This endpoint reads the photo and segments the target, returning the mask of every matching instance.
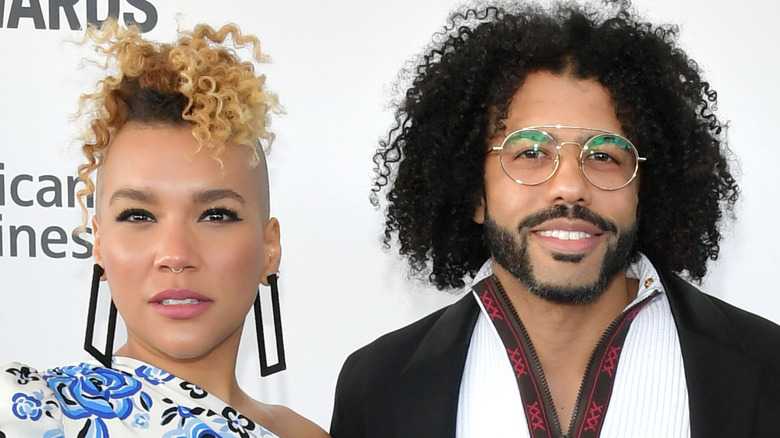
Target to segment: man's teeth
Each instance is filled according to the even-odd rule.
[[[542,236],[549,237],[553,237],[562,240],[575,240],[588,238],[593,236],[585,232],[579,231],[551,230],[547,230],[545,231],[539,231],[538,234]]]
[[[200,302],[200,301],[196,299],[165,299],[161,301],[161,304],[166,305],[175,305],[196,304]]]

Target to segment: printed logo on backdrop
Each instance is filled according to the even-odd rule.
[[[66,26],[75,31],[82,30],[84,23],[98,26],[109,17],[113,17],[121,24],[129,25],[137,24],[143,32],[148,32],[156,26],[158,19],[157,9],[149,0],[48,0],[48,4],[43,0],[0,0],[0,28],[16,29],[21,27],[42,30],[50,29],[57,30]]]
[[[33,175],[17,172],[6,174],[6,164],[0,161],[0,257],[47,257],[57,259],[69,257],[77,259],[86,259],[91,257],[92,243],[86,240],[81,235],[75,234],[63,227],[57,225],[35,226],[27,224],[7,224],[2,213],[8,211],[10,206],[14,209],[40,209],[43,217],[53,217],[49,210],[54,208],[80,209],[76,194],[83,185],[78,177],[70,176],[63,178],[52,175]],[[85,200],[89,209],[95,205],[91,195]],[[92,234],[92,228],[86,228],[84,234]]]

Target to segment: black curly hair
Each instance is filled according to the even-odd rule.
[[[595,78],[610,94],[624,131],[647,161],[642,164],[639,194],[638,241],[636,250],[645,253],[658,268],[684,273],[693,280],[701,280],[707,269],[707,261],[718,259],[721,219],[732,216],[740,192],[729,168],[730,154],[725,143],[725,126],[714,114],[718,96],[702,78],[698,66],[676,44],[678,29],[674,26],[658,26],[639,20],[625,0],[602,12],[575,5],[559,5],[549,9],[532,6],[481,6],[454,13],[414,68],[406,71],[412,81],[396,111],[395,123],[373,157],[377,167],[371,201],[378,206],[378,194],[386,189],[387,206],[383,242],[388,247],[396,234],[402,255],[406,256],[414,273],[425,275],[439,289],[464,287],[464,276],[472,276],[490,255],[483,238],[483,225],[473,222],[473,214],[484,191],[485,150],[492,137],[501,132],[511,99],[529,73],[543,70],[583,79]]]

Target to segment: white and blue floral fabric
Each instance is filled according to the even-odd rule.
[[[40,373],[30,367],[17,363],[12,363],[0,368],[0,438],[67,438],[72,437],[97,438],[120,437],[205,438],[210,437],[279,438],[199,387],[143,362],[123,357],[115,357],[112,368],[86,363],[56,368]]]

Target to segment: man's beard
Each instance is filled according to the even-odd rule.
[[[617,228],[612,222],[597,215],[587,208],[577,205],[573,207],[555,206],[526,217],[517,227],[521,239],[518,245],[515,234],[486,217],[484,234],[486,242],[494,260],[511,274],[530,291],[541,298],[555,302],[571,304],[587,304],[601,296],[609,282],[630,264],[634,256],[637,237],[637,226],[635,222],[618,235],[617,242],[607,247],[598,277],[593,283],[575,286],[561,286],[544,283],[534,276],[532,263],[528,251],[528,238],[532,228],[552,218],[565,217],[585,220],[597,226],[604,232],[616,232]],[[551,256],[556,260],[564,262],[579,263],[585,255],[555,254]]]

